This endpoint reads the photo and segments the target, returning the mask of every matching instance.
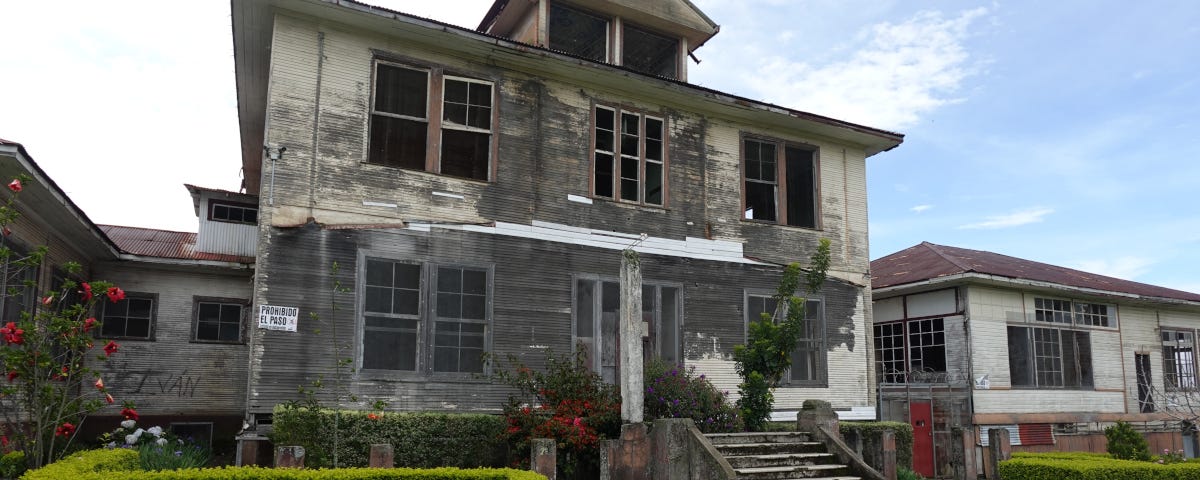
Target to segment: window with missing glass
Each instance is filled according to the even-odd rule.
[[[1034,317],[1036,321],[1042,322],[1095,327],[1115,327],[1115,307],[1105,304],[1092,303],[1072,300],[1034,297]]]
[[[776,223],[807,228],[817,228],[818,207],[817,168],[817,153],[815,148],[784,142],[745,137],[742,150],[743,163],[743,214],[745,219]]]
[[[619,282],[588,276],[579,276],[575,281],[573,344],[576,349],[582,349],[587,363],[607,383],[618,383],[620,374],[618,366],[620,346],[619,325],[619,312],[621,297]],[[644,282],[642,289],[642,319],[647,327],[643,353],[645,359],[658,359],[668,364],[675,364],[681,361],[680,329],[682,324],[682,299],[681,286],[651,282]]]
[[[202,342],[241,343],[246,301],[242,299],[236,299],[205,297],[194,297],[195,324],[193,341]]]
[[[232,223],[257,224],[258,209],[256,205],[232,202],[214,201],[209,201],[209,220]]]
[[[102,305],[99,319],[101,323],[100,336],[107,338],[120,338],[149,340],[153,338],[157,298],[156,294],[132,292],[126,292],[125,299],[115,302],[103,301],[98,304]]]
[[[1178,330],[1164,329],[1160,333],[1163,362],[1163,374],[1165,386],[1168,391],[1191,390],[1197,390],[1197,374],[1195,332],[1191,330]]]
[[[666,201],[666,158],[665,121],[660,117],[598,105],[593,110],[594,129],[593,136],[592,194],[596,197],[653,206],[663,206]]]
[[[625,23],[622,29],[622,64],[637,71],[673,79],[678,77],[678,64],[680,55],[679,40],[668,36],[652,32],[640,27]]]
[[[548,32],[550,49],[571,54],[599,62],[608,62],[608,47],[609,23],[607,18],[557,2],[550,3]]]
[[[1094,387],[1090,336],[1090,332],[1053,328],[1008,326],[1008,349],[1011,385],[1018,388],[1061,389],[1090,389]]]

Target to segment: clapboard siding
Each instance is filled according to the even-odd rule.
[[[620,262],[620,251],[449,229],[434,228],[426,232],[403,229],[373,230],[328,230],[312,225],[288,229],[272,229],[272,254],[258,272],[275,286],[260,292],[260,303],[298,307],[301,313],[298,333],[256,330],[255,362],[259,373],[253,385],[251,411],[267,411],[275,404],[296,398],[297,387],[324,375],[328,385],[335,356],[332,344],[348,345],[344,358],[357,358],[359,321],[355,313],[361,298],[355,293],[333,295],[330,267],[336,261],[340,267],[336,279],[356,293],[360,253],[389,259],[494,267],[492,353],[501,358],[512,355],[538,367],[547,348],[560,353],[571,351],[572,283],[576,274],[616,278]],[[743,289],[772,289],[780,277],[779,268],[655,255],[642,255],[644,280],[682,285],[683,302],[682,338],[685,364],[696,365],[698,373],[708,373],[720,389],[735,390],[737,379],[730,376],[732,347],[744,341]],[[830,388],[779,389],[778,408],[797,408],[804,398],[827,398],[842,407],[866,403],[866,347],[858,333],[865,329],[861,288],[831,280],[821,294],[826,304]],[[381,399],[396,409],[496,410],[508,395],[508,389],[485,380],[434,375],[395,375],[361,372],[347,375],[351,392],[358,396],[362,405]],[[309,311],[317,314],[318,320],[309,320]],[[336,298],[336,314],[329,305]]]

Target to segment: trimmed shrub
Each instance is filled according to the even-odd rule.
[[[7,478],[11,478],[15,479],[20,477],[27,469],[26,457],[22,451],[12,451],[0,456],[0,477]]]
[[[393,444],[396,465],[402,467],[432,468],[437,467],[490,467],[503,465],[506,448],[500,439],[506,428],[505,420],[498,416],[481,414],[407,413],[375,413],[359,411],[341,411],[337,422],[341,441],[338,446],[338,467],[364,467],[368,465],[370,444]],[[300,445],[306,449],[306,466],[332,468],[332,439],[335,411],[280,406],[275,409],[271,439],[275,445]]]
[[[1122,480],[1127,479],[1150,480],[1180,480],[1200,478],[1200,463],[1189,462],[1164,465],[1152,462],[1114,459],[1102,454],[1070,453],[1039,454],[1027,453],[1014,453],[1013,459],[999,463],[1000,476],[1005,479],[1026,480]]]
[[[662,418],[691,418],[701,432],[708,433],[741,431],[742,425],[736,408],[727,401],[727,396],[711,384],[705,375],[695,375],[694,366],[684,369],[655,359],[646,365],[644,371],[645,386],[644,407],[645,421],[651,421]]]
[[[1115,425],[1105,428],[1104,433],[1107,440],[1107,452],[1115,458],[1121,459],[1145,461],[1150,461],[1149,446],[1143,435],[1126,422],[1118,421]]]
[[[912,464],[913,431],[910,424],[902,422],[884,421],[882,422],[840,422],[839,430],[843,437],[848,439],[852,436],[857,436],[862,439],[864,457],[869,452],[878,452],[882,451],[881,433],[886,430],[894,431],[896,447],[896,459],[898,467],[911,469]]]
[[[145,472],[137,467],[137,452],[127,449],[94,450],[78,453],[40,469],[28,472],[22,480],[242,480],[246,479],[267,480],[545,480],[545,477],[532,472],[509,469],[468,469],[446,468],[424,469],[397,468],[391,469],[350,468],[342,469],[278,469],[258,467],[232,467]]]

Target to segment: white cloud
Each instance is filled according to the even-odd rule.
[[[1006,228],[1041,222],[1046,215],[1053,213],[1053,209],[1042,207],[1033,207],[1003,215],[988,216],[981,222],[967,224],[957,227],[960,229],[995,229]]]
[[[931,209],[935,206],[927,204],[923,204],[921,205],[917,205],[909,209],[914,212],[919,214],[930,209]]]
[[[883,22],[870,27],[861,34],[865,44],[845,59],[820,66],[778,55],[770,57],[743,79],[763,98],[771,102],[841,119],[887,128],[897,129],[915,124],[924,114],[944,105],[962,101],[954,95],[964,79],[975,71],[964,43],[975,20],[987,14],[987,9],[980,7],[949,18],[936,11],[921,12],[900,23]]]
[[[1149,266],[1155,263],[1154,259],[1132,256],[1125,256],[1117,258],[1085,260],[1076,262],[1072,267],[1082,271],[1124,279],[1131,280],[1149,271]]]

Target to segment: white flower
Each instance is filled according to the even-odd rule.
[[[128,445],[132,445],[136,443],[138,439],[139,438],[135,435],[131,434],[130,435],[126,435],[125,439],[125,443]]]
[[[154,426],[145,431],[157,437],[161,436],[163,432],[163,429],[159,426]]]
[[[125,420],[120,423],[121,427],[124,428],[133,428],[136,424],[135,420],[129,419],[131,420]]]
[[[137,430],[133,432],[133,437],[138,438],[146,431],[141,428],[138,428]]]
[[[155,443],[160,446],[165,445],[167,442],[168,441],[164,438],[158,438]]]

